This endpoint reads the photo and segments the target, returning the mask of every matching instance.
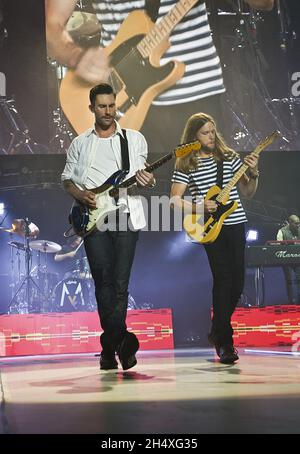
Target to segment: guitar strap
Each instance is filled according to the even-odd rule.
[[[219,188],[222,189],[223,181],[223,161],[219,161],[218,159],[217,164],[217,181],[216,183]]]
[[[151,19],[154,23],[155,23],[158,17],[159,10],[161,1],[159,0],[145,0],[145,10],[147,14]]]
[[[121,150],[122,170],[126,170],[128,175],[130,168],[129,153],[127,136],[126,131],[127,130],[123,129],[122,128],[123,136],[119,133],[120,142]],[[120,195],[116,195],[114,198],[117,203]]]
[[[129,153],[128,146],[128,142],[127,138],[126,131],[127,130],[123,129],[122,130],[124,137],[120,134],[119,133],[121,149],[122,165],[122,170],[127,170],[129,173],[130,168]]]

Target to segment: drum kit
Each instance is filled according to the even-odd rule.
[[[7,314],[16,314],[82,311],[96,311],[96,304],[93,295],[93,285],[86,257],[76,260],[76,269],[70,271],[68,275],[59,280],[59,273],[49,272],[49,261],[48,256],[59,253],[62,249],[60,245],[52,241],[46,240],[37,240],[40,228],[27,218],[24,219],[14,219],[10,228],[0,227],[0,232],[7,233],[11,236],[8,244],[10,248],[10,258],[11,276],[10,280],[11,298],[8,304]],[[15,241],[13,235],[21,237],[24,241]]]

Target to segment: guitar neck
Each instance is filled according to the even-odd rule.
[[[246,164],[243,164],[239,170],[235,173],[233,177],[219,194],[216,199],[216,201],[221,203],[229,197],[230,192],[232,189],[244,174],[247,170],[250,167]],[[264,141],[259,144],[251,154],[252,155],[254,155],[258,157],[261,152],[271,143],[272,143],[275,138],[278,134],[276,131],[275,133]]]
[[[179,0],[169,12],[169,13],[162,18],[151,30],[142,40],[137,46],[138,50],[144,58],[149,57],[155,47],[156,47],[169,36],[171,32],[192,7],[196,4],[198,0]]]
[[[173,151],[168,154],[164,156],[145,168],[145,172],[146,171],[150,173],[154,170],[158,168],[165,163],[172,159],[175,153],[174,151]],[[134,175],[116,187],[115,187],[109,191],[109,195],[113,197],[117,196],[118,194],[119,189],[128,188],[135,184],[136,182],[136,176]]]
[[[250,167],[244,163],[241,168],[237,171],[233,177],[229,182],[219,194],[216,199],[220,203],[224,201],[224,199],[228,198],[230,193],[232,189],[244,174],[247,170]]]

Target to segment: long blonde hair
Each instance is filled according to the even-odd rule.
[[[206,123],[211,122],[216,128],[216,123],[213,118],[209,115],[204,113],[196,113],[189,118],[184,129],[181,139],[181,144],[191,142],[197,140],[196,136],[199,129],[203,127]],[[238,155],[234,150],[228,147],[220,133],[216,130],[215,145],[215,149],[213,153],[213,157],[217,160],[230,160]],[[180,171],[184,173],[194,170],[199,167],[199,163],[200,151],[192,152],[185,157],[181,158],[177,158],[175,165],[175,169]]]

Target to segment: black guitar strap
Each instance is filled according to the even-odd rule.
[[[154,23],[155,23],[158,17],[159,10],[160,6],[160,0],[145,0],[145,10],[147,14],[151,19]]]
[[[130,164],[129,157],[128,142],[126,132],[125,128],[124,130],[123,128],[122,130],[124,137],[120,134],[119,133],[121,149],[122,165],[122,170],[130,170]]]
[[[223,161],[219,161],[218,159],[217,164],[217,186],[219,186],[222,190],[223,180]]]

